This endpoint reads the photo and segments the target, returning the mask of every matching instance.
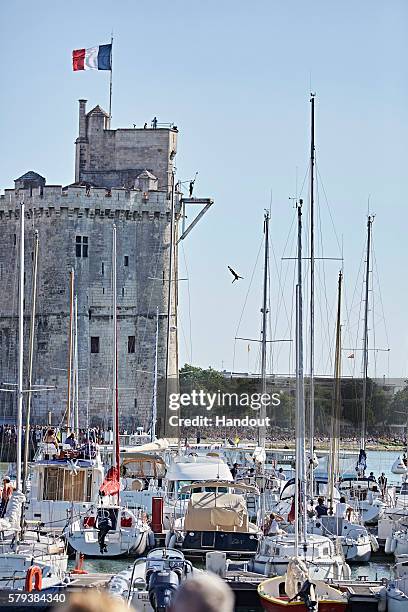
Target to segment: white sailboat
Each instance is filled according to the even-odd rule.
[[[24,344],[23,340],[24,304],[24,230],[25,210],[24,201],[20,206],[19,282],[18,323],[18,369],[17,392],[17,443],[16,466],[16,489],[8,503],[4,517],[0,521],[0,590],[17,589],[51,591],[64,588],[64,580],[68,560],[63,541],[59,538],[55,538],[26,530],[22,514],[24,510],[25,496],[22,490],[22,423],[24,390],[23,385],[23,372]]]
[[[28,523],[46,533],[62,533],[71,516],[82,517],[98,503],[100,488],[104,480],[104,470],[98,446],[89,442],[73,447],[65,442],[57,445],[41,442],[31,466],[30,490],[25,508],[25,518]],[[78,347],[78,310],[77,299],[74,295],[75,277],[73,268],[70,272],[70,320],[67,399],[67,418],[66,422],[67,432],[75,432],[78,440],[79,422]],[[28,465],[28,448],[26,444],[25,465]],[[102,503],[107,504],[111,501],[109,497],[104,497]],[[29,420],[26,425],[28,431]]]
[[[119,414],[117,369],[118,365],[117,352],[117,316],[116,293],[116,227],[114,224],[112,239],[112,277],[113,299],[113,386],[112,409],[113,431],[113,456],[112,466],[108,472],[105,480],[100,489],[101,495],[116,499],[117,503],[98,504],[89,509],[84,516],[72,517],[64,532],[67,540],[74,550],[87,556],[98,557],[117,557],[127,555],[138,555],[143,554],[147,547],[151,531],[147,522],[147,518],[137,511],[133,512],[119,504],[120,480]]]
[[[342,546],[345,557],[348,562],[359,563],[368,562],[370,558],[373,544],[378,548],[375,538],[369,534],[366,528],[358,522],[358,516],[354,513],[346,517],[346,505],[341,497],[343,505],[339,505],[338,492],[335,486],[339,480],[340,423],[341,395],[340,391],[341,377],[341,304],[343,275],[340,270],[338,281],[337,315],[336,328],[336,343],[334,373],[334,397],[332,415],[328,478],[328,498],[329,502],[328,515],[310,520],[308,524],[308,532],[321,535],[325,535],[333,539],[338,539]]]
[[[302,200],[297,204],[298,226],[298,247],[297,260],[298,274],[296,290],[296,465],[294,507],[294,533],[290,534],[283,532],[272,535],[266,535],[262,538],[257,552],[253,560],[249,563],[248,569],[268,576],[285,574],[291,560],[295,557],[305,563],[314,579],[349,579],[351,570],[345,561],[340,543],[335,543],[329,537],[307,533],[306,489],[307,475],[305,444],[305,413],[304,390],[303,361],[303,325],[302,302],[302,214],[301,210]]]

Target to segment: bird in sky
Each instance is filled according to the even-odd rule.
[[[243,279],[243,277],[239,275],[229,266],[227,266],[229,270],[234,277],[232,281],[232,283],[240,279]]]

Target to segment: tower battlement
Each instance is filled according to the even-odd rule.
[[[108,114],[98,105],[86,114],[86,100],[79,100],[79,133],[76,142],[75,183],[84,183],[98,187],[121,187],[132,188],[138,176],[146,168],[157,177],[159,188],[169,189],[171,184],[171,177],[174,167],[174,161],[177,151],[177,139],[178,129],[173,127],[153,129],[149,128],[117,129],[108,129]]]
[[[6,189],[4,195],[0,195],[0,219],[12,216],[18,219],[20,203],[24,200],[27,217],[32,214],[39,215],[62,214],[66,211],[76,211],[80,214],[91,216],[96,214],[102,216],[115,216],[115,212],[136,218],[151,214],[160,216],[170,214],[171,202],[168,198],[168,192],[156,190],[143,191],[139,189],[128,190],[121,188],[106,189],[102,188],[88,188],[84,186],[71,186],[67,187],[51,185],[33,189]]]

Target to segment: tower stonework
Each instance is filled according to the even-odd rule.
[[[47,185],[45,179],[32,171],[16,180],[14,189],[6,189],[0,200],[0,220],[2,231],[0,252],[0,382],[11,385],[16,382],[19,224],[20,202],[25,204],[25,380],[28,376],[29,329],[32,301],[34,231],[39,235],[38,280],[35,325],[33,384],[56,388],[32,393],[32,422],[47,423],[50,413],[54,426],[63,423],[67,407],[67,380],[70,300],[69,273],[74,270],[78,312],[79,427],[91,424],[110,425],[112,409],[113,350],[112,345],[112,231],[115,223],[117,234],[117,259],[118,377],[120,419],[121,428],[150,427],[154,376],[156,316],[159,312],[158,374],[161,379],[166,371],[169,284],[171,288],[171,305],[168,374],[177,379],[177,249],[174,250],[173,277],[169,283],[171,210],[174,202],[176,240],[180,210],[180,195],[172,186],[177,140],[177,128],[107,130],[107,114],[98,106],[86,114],[86,101],[79,102],[79,133],[76,144],[75,183],[66,187]],[[12,420],[15,415],[16,393],[0,391],[0,419]]]

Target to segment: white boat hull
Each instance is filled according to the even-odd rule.
[[[43,576],[42,583],[42,590],[52,587],[62,582],[65,576],[68,558],[66,555],[62,556],[48,555],[33,556],[11,552],[9,553],[0,554],[0,590],[24,590],[27,572],[33,566],[38,566],[42,572]]]
[[[106,547],[106,552],[101,552],[98,539],[99,533],[97,529],[87,529],[80,532],[76,531],[67,535],[66,537],[69,544],[74,550],[79,552],[87,557],[94,557],[109,558],[125,556],[138,556],[144,553],[148,545],[148,530],[140,531],[128,531],[122,530],[110,532],[106,535],[105,541]]]

